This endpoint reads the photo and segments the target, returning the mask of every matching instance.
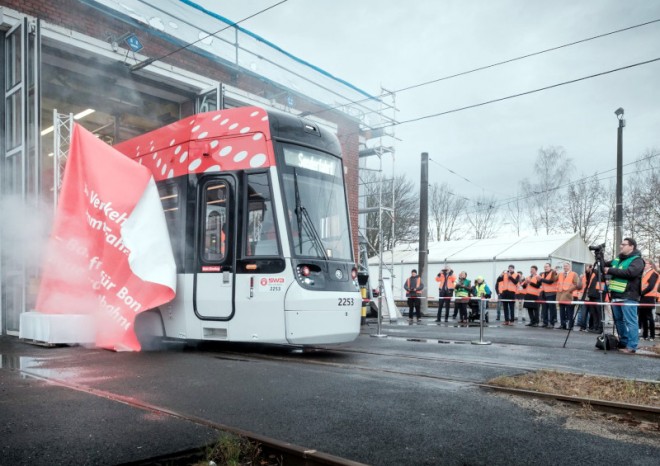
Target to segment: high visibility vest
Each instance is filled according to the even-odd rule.
[[[483,282],[480,284],[475,283],[474,288],[474,292],[476,297],[483,297],[487,294],[486,291],[486,287],[487,287],[485,282]]]
[[[616,277],[612,277],[610,281],[609,286],[611,292],[620,293],[624,293],[628,284],[628,280],[623,278]],[[612,261],[611,268],[616,268],[622,270],[626,270],[632,262],[634,260],[639,256],[635,255],[628,258],[621,262],[618,257]]]
[[[649,269],[643,274],[642,279],[642,287],[641,285],[642,290],[648,286],[650,279],[653,274],[658,275],[653,269]],[[645,297],[653,297],[657,299],[660,295],[660,288],[656,287],[656,288],[652,290],[648,293],[643,296]]]
[[[579,283],[577,273],[573,271],[570,271],[566,274],[565,272],[559,273],[558,286],[558,291],[566,291],[576,283]]]
[[[539,296],[542,288],[538,288],[530,285],[533,284],[531,283],[538,284],[540,280],[538,275],[531,276],[531,275],[526,279],[525,293],[529,295],[535,296]]]
[[[594,280],[597,280],[598,277],[596,272],[594,271],[593,271],[590,276],[588,282],[583,287],[583,291],[584,291],[588,292],[591,287]],[[597,282],[595,288],[596,291],[604,290],[604,283],[602,282]]]
[[[517,291],[517,284],[512,282],[511,279],[512,278],[520,277],[519,276],[515,271],[510,277],[508,273],[504,274],[501,287],[500,288],[501,291],[509,291],[515,294]]]
[[[445,274],[441,273],[439,275],[435,277],[436,282],[438,282],[438,287],[441,291],[443,288],[445,283],[445,279],[447,282],[447,289],[452,291],[455,287],[456,277],[457,276],[451,275],[446,276]]]
[[[421,296],[421,290],[418,291],[410,288],[415,288],[421,286],[422,282],[420,276],[410,277],[406,280],[406,284],[405,288],[407,288],[406,293],[407,297],[413,298]],[[423,285],[422,288],[423,290]]]
[[[457,297],[468,297],[469,295],[470,281],[466,279],[463,280],[459,279],[457,284],[461,286],[456,286],[455,295]]]
[[[582,293],[585,288],[586,284],[586,274],[587,273],[583,274],[578,278],[578,282],[576,290],[573,291],[573,298],[578,299],[581,297]]]
[[[542,283],[542,291],[549,294],[556,294],[556,293],[558,289],[558,280],[555,280],[552,284]],[[554,273],[552,272],[557,273],[552,270],[548,272],[544,272],[541,274],[543,279],[549,280],[553,274]]]

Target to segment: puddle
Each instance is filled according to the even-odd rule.
[[[0,354],[0,369],[18,372],[22,378],[32,377],[50,379],[58,379],[69,378],[74,375],[73,371],[69,371],[60,369],[54,369],[42,367],[45,364],[46,360],[25,356],[21,356]]]

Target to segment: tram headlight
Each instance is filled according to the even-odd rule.
[[[351,276],[354,281],[357,280],[357,270],[354,266],[351,271]]]
[[[304,284],[308,286],[316,285],[314,279],[310,277],[312,270],[310,266],[306,265],[299,265],[297,268],[298,279]]]

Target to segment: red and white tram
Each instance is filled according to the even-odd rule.
[[[336,137],[314,124],[292,115],[251,107],[244,107],[198,114],[116,145],[116,149],[151,169],[157,182],[166,217],[177,268],[177,296],[173,301],[157,309],[140,314],[136,322],[136,331],[162,337],[196,340],[217,340],[290,344],[321,344],[353,341],[359,333],[361,302],[354,259],[340,147]]]

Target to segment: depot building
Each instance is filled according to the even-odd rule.
[[[45,242],[65,166],[71,121],[77,122],[109,144],[113,145],[196,113],[247,105],[256,105],[302,116],[337,134],[342,145],[353,237],[357,238],[358,212],[358,158],[360,140],[378,120],[364,116],[373,115],[379,99],[278,48],[267,40],[189,2],[169,2],[167,7],[155,6],[135,0],[55,0],[47,2],[5,0],[0,7],[0,52],[4,69],[0,79],[5,96],[0,111],[0,189],[2,199],[0,327],[3,334],[18,335],[20,314],[33,308],[38,287],[41,248]]]

